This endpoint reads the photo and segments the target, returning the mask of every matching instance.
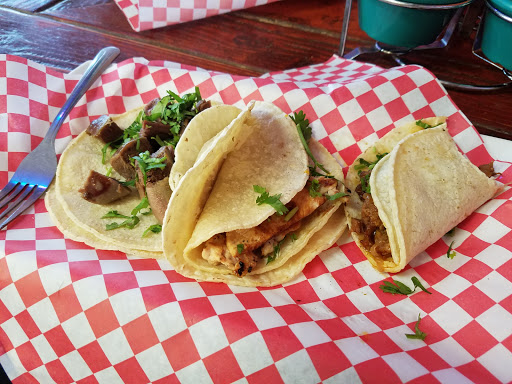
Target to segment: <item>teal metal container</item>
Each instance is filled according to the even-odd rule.
[[[443,0],[409,0],[405,1],[395,0],[358,0],[359,24],[361,29],[376,41],[397,47],[413,48],[422,45],[426,45],[435,41],[458,8],[468,5],[471,1]]]
[[[481,47],[482,51],[489,60],[499,64],[509,70],[512,70],[512,1],[508,0],[493,0],[487,2],[487,11],[484,20],[482,43]]]

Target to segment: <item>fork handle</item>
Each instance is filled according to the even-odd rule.
[[[47,140],[54,141],[57,134],[62,124],[72,109],[85,93],[92,85],[119,54],[120,50],[116,47],[106,47],[99,51],[75,87],[52,123],[44,139]]]

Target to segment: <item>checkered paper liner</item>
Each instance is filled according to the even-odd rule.
[[[129,22],[131,27],[136,31],[148,30],[200,19],[233,11],[270,3],[280,0],[114,0]]]
[[[417,257],[402,273],[392,276],[374,270],[347,234],[308,264],[301,275],[286,285],[270,288],[248,288],[192,281],[177,274],[167,261],[137,258],[118,252],[97,250],[65,238],[52,223],[42,199],[0,233],[0,362],[14,383],[306,383],[400,383],[491,383],[512,382],[512,189],[505,188],[503,193],[483,206],[458,226],[453,237],[442,238]],[[60,154],[70,140],[100,114],[117,114],[141,105],[170,89],[181,94],[199,86],[203,97],[241,106],[253,99],[271,101],[288,113],[302,109],[312,123],[314,134],[342,163],[350,164],[365,148],[392,128],[393,124],[434,115],[448,115],[449,130],[462,151],[476,164],[492,161],[477,133],[430,72],[414,65],[389,70],[335,57],[325,63],[253,78],[218,73],[169,62],[149,62],[138,57],[110,67],[73,110],[57,136],[56,148]],[[18,57],[0,54],[0,187],[6,183],[23,157],[38,144],[80,75],[61,73]],[[394,278],[411,285],[411,276],[417,276],[432,294],[419,291],[409,296],[387,294],[378,289],[384,279]],[[494,163],[504,183],[512,180],[512,168],[507,162]],[[424,341],[407,339],[421,313],[421,330],[428,334]],[[452,260],[445,256],[451,241],[457,254]]]

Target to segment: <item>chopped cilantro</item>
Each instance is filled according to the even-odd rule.
[[[155,224],[150,226],[143,232],[142,237],[146,237],[150,232],[155,233],[160,233],[162,229],[162,226],[159,224]]]
[[[427,123],[424,122],[420,119],[415,122],[416,125],[422,127],[420,128],[426,129],[436,127],[444,123],[442,123],[442,122],[435,125],[431,125]]]
[[[135,186],[135,179],[133,179],[131,180],[123,181],[119,181],[122,185],[127,186]]]
[[[446,254],[448,258],[452,259],[456,256],[456,252],[453,250],[452,250],[454,243],[454,241],[452,241],[450,245]]]
[[[294,233],[292,233],[290,234],[292,242],[296,241],[297,239],[297,235]]]
[[[409,339],[417,339],[424,340],[426,336],[427,336],[425,332],[423,332],[419,329],[419,325],[421,320],[421,316],[419,313],[417,322],[415,324],[415,333],[413,334],[405,334],[405,336]]]
[[[285,235],[285,238],[284,238],[275,245],[272,253],[267,256],[267,260],[266,264],[270,264],[269,263],[274,261],[279,255],[281,250],[281,245],[284,241],[286,237]]]
[[[359,164],[354,165],[354,169],[358,171],[358,175],[360,178],[362,190],[367,193],[371,193],[371,190],[369,180],[370,176],[370,172],[363,172],[364,169],[371,171],[380,160],[385,157],[389,153],[384,153],[382,154],[376,153],[376,161],[370,162],[362,158],[358,158]]]
[[[330,175],[321,173],[316,170],[316,167],[311,167],[311,166],[307,168],[309,168],[309,172],[310,176],[320,176],[328,178],[334,178],[334,176],[329,174]]]
[[[113,169],[112,167],[108,167],[105,176],[110,177],[111,174]]]
[[[151,208],[149,208],[149,211],[141,212],[143,208],[144,209],[145,209],[149,207],[149,201],[147,197],[144,197],[136,207],[131,211],[131,215],[134,216],[140,213],[144,215],[151,213]]]
[[[106,230],[111,230],[120,228],[125,227],[131,229],[132,229],[139,223],[140,219],[136,216],[131,216],[121,223],[113,222],[106,225]]]
[[[255,192],[261,194],[256,200],[257,205],[267,204],[273,207],[279,215],[283,215],[289,211],[286,207],[280,200],[281,194],[270,196],[266,189],[262,187],[257,185],[252,185]]]
[[[314,169],[319,168],[328,175],[330,173],[325,169],[323,165],[318,162],[312,153],[307,143],[311,137],[312,133],[312,129],[309,125],[309,121],[306,117],[303,111],[293,112],[293,116],[290,116],[294,123],[296,124],[298,133],[301,141],[304,147],[306,152],[310,158],[313,162],[315,166]]]
[[[329,200],[337,200],[339,198],[346,196],[348,196],[349,195],[343,192],[340,192],[332,195],[325,195],[326,199]]]
[[[411,279],[414,285],[414,289],[409,288],[408,286],[401,282],[393,279],[394,285],[392,282],[386,281],[383,282],[384,284],[378,287],[385,293],[398,294],[407,295],[412,294],[418,287],[425,292],[431,294],[427,289],[423,287],[423,286],[417,277],[412,277]]]
[[[151,157],[150,151],[146,151],[141,153],[137,156],[131,158],[138,163],[144,178],[144,185],[146,185],[147,177],[147,171],[153,169],[157,168],[161,169],[165,168],[166,157],[157,158]]]
[[[242,253],[244,250],[244,244],[237,244],[237,252],[238,254],[242,254]]]
[[[319,192],[320,186],[319,180],[317,179],[312,179],[310,183],[309,190],[309,195],[314,198],[322,196],[322,193]]]

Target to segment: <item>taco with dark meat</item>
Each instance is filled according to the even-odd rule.
[[[347,188],[353,191],[345,208],[351,233],[358,246],[374,267],[383,272],[399,272],[416,256],[448,232],[472,213],[477,208],[495,195],[499,188],[499,183],[489,177],[459,152],[455,143],[447,131],[446,118],[435,117],[416,121],[394,129],[384,136],[368,149],[350,166],[346,179]]]
[[[290,117],[274,105],[264,102],[252,102],[237,119],[203,147],[194,165],[182,178],[170,201],[163,226],[163,238],[164,254],[179,273],[198,280],[222,282],[248,286],[272,286],[286,282],[301,272],[307,262],[336,241],[346,227],[346,218],[341,206],[346,198],[341,167],[323,146],[312,138],[309,123],[301,112]]]
[[[169,91],[166,96],[152,101],[143,107],[117,116],[102,116],[95,120],[70,143],[60,158],[55,180],[48,192],[45,202],[49,212],[56,224],[69,238],[83,242],[95,248],[117,250],[149,257],[162,257],[161,225],[172,192],[170,180],[172,168],[176,167],[182,172],[174,179],[177,184],[180,178],[193,164],[202,146],[230,123],[241,112],[236,106],[216,105],[202,99],[197,87],[194,93],[179,96]]]

